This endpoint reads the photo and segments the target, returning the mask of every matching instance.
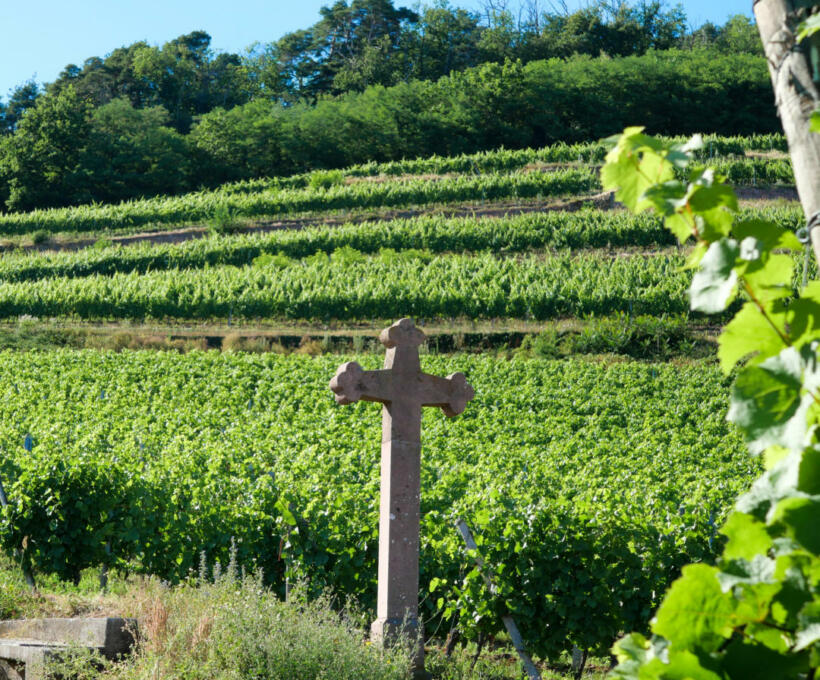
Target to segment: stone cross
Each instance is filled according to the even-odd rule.
[[[462,373],[454,373],[444,378],[421,372],[418,348],[427,338],[410,319],[402,319],[380,333],[380,340],[387,349],[383,370],[365,371],[354,361],[340,366],[330,384],[338,404],[349,404],[361,400],[383,403],[381,466],[377,618],[370,629],[373,641],[385,641],[402,628],[411,635],[417,635],[418,627],[421,413],[422,406],[438,406],[449,418],[460,414],[475,394]],[[423,668],[423,645],[419,644],[415,662],[417,671]]]

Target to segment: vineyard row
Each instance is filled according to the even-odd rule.
[[[500,258],[491,254],[426,256],[424,252],[410,252],[404,255],[390,251],[368,258],[351,249],[341,249],[330,258],[322,252],[300,261],[277,262],[275,257],[266,266],[246,267],[221,266],[195,270],[170,270],[77,278],[55,278],[29,282],[0,284],[0,317],[77,317],[87,319],[211,319],[215,318],[345,320],[370,319],[375,309],[384,318],[400,316],[539,319],[619,312],[642,314],[683,313],[689,308],[686,296],[689,274],[681,270],[683,255],[606,257],[590,254],[576,256],[565,254]]]
[[[315,226],[297,230],[282,230],[261,234],[246,234],[199,239],[176,244],[141,245],[126,247],[85,248],[77,251],[7,254],[0,261],[0,281],[16,282],[58,277],[79,277],[134,272],[141,273],[171,269],[199,269],[209,266],[231,265],[242,266],[265,254],[301,259],[319,252],[330,254],[337,249],[348,247],[369,255],[387,247],[399,251],[418,248],[432,253],[485,251],[515,253],[534,249],[559,248],[652,247],[673,245],[676,241],[658,217],[647,213],[637,216],[617,211],[584,210],[576,212],[545,212],[498,218],[449,218],[433,216],[377,222],[350,223],[334,227]],[[740,219],[769,219],[793,231],[802,224],[802,212],[797,208],[779,208],[742,211]]]
[[[518,170],[532,164],[565,163],[602,164],[609,147],[604,141],[571,144],[561,143],[537,149],[495,150],[449,157],[438,156],[377,163],[373,162],[331,172],[343,177],[361,177],[456,173],[486,173]],[[695,153],[698,159],[713,162],[731,156],[743,156],[749,151],[787,153],[787,145],[784,135],[761,134],[748,137],[725,137],[714,135],[704,136],[704,147]],[[279,178],[247,180],[226,185],[224,191],[240,193],[258,191],[273,187],[286,188],[301,188],[322,180],[324,172],[318,171]],[[676,141],[684,142],[687,138],[679,137]]]
[[[219,216],[224,220],[313,212],[436,204],[471,201],[488,202],[509,199],[527,199],[585,194],[601,189],[596,170],[591,167],[572,167],[544,172],[493,173],[484,175],[464,175],[431,179],[417,178],[379,182],[362,181],[349,184],[293,189],[268,188],[253,192],[238,192],[228,189],[133,201],[115,205],[95,205],[34,211],[29,213],[0,215],[0,235],[20,235],[43,229],[51,233],[113,230],[160,225],[200,224]],[[716,169],[737,184],[792,184],[793,175],[789,161],[777,159],[738,159],[716,163]]]

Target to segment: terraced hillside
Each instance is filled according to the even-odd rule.
[[[270,583],[281,589],[287,576],[354,595],[369,607],[374,590],[378,474],[378,416],[367,404],[337,410],[326,387],[340,356],[308,356],[340,349],[371,367],[381,360],[364,342],[391,319],[412,315],[431,331],[425,364],[436,371],[464,370],[477,389],[477,400],[457,424],[425,414],[422,582],[425,614],[433,629],[459,625],[468,637],[500,629],[490,604],[478,598],[479,582],[451,524],[460,515],[474,524],[501,590],[535,654],[550,659],[574,645],[604,651],[620,631],[644,627],[659,597],[683,563],[711,559],[721,540],[716,530],[731,501],[760,470],[725,420],[727,384],[714,365],[706,320],[687,315],[685,252],[651,215],[630,216],[601,193],[597,172],[605,147],[595,144],[425,159],[237,184],[181,197],[0,216],[0,233],[9,240],[0,262],[0,340],[11,346],[68,345],[74,349],[1,353],[0,469],[11,503],[0,524],[0,540],[10,554],[22,546],[35,571],[77,579],[82,569],[109,566],[181,580],[196,566],[200,553],[225,560],[233,537],[243,566],[263,568]],[[744,217],[766,216],[793,230],[802,222],[781,137],[707,140],[702,157],[742,188]],[[197,341],[222,352],[99,351],[80,347],[192,347]],[[485,356],[436,356],[438,348],[465,349],[470,333],[482,335]],[[299,356],[288,354],[286,336],[303,337]]]

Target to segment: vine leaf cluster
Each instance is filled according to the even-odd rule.
[[[764,455],[766,471],[740,499],[721,532],[729,539],[716,565],[691,564],[671,587],[651,623],[652,637],[633,632],[612,648],[620,663],[610,677],[627,680],[813,678],[820,663],[820,445],[817,438],[820,419],[820,368],[816,354],[820,335],[820,283],[815,282],[798,291],[794,286],[794,258],[788,253],[803,250],[797,236],[769,221],[739,219],[737,196],[718,173],[695,164],[693,152],[703,143],[697,136],[684,144],[667,142],[645,135],[642,128],[633,127],[614,139],[601,175],[604,186],[633,212],[655,209],[680,242],[695,241],[686,266],[695,270],[688,293],[692,310],[720,314],[739,298],[743,305],[719,338],[719,360],[726,375],[736,371],[728,418],[741,430],[752,453]],[[685,167],[688,179],[676,179]]]

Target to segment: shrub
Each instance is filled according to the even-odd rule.
[[[100,238],[91,246],[95,250],[104,250],[110,248],[114,245],[112,240],[108,238]]]
[[[237,232],[239,228],[237,221],[237,213],[227,204],[221,203],[214,208],[208,220],[209,231],[214,235],[232,234]]]
[[[269,268],[282,269],[290,266],[293,262],[290,258],[281,251],[276,254],[268,253],[263,253],[252,260],[253,266],[260,268]]]
[[[31,234],[31,238],[32,244],[37,245],[47,243],[50,239],[50,233],[43,229],[35,231]]]
[[[309,186],[314,189],[328,189],[335,186],[341,186],[344,182],[344,173],[340,170],[328,170],[324,171],[316,171],[312,173],[309,178]]]

